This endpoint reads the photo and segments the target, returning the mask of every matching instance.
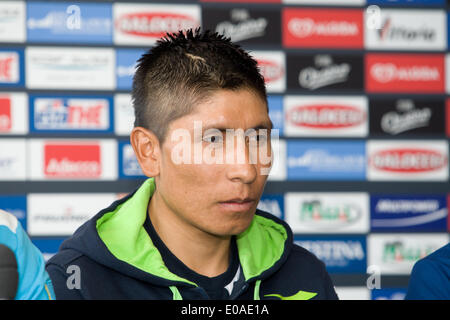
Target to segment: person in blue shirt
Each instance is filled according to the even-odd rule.
[[[408,300],[450,300],[450,243],[447,244],[421,260],[417,261],[412,270],[409,282],[408,290],[405,299]]]
[[[45,262],[41,252],[31,241],[27,234],[15,216],[0,209],[0,243],[6,246],[13,251],[17,261],[19,278],[17,292],[14,300],[53,300],[55,296],[52,284],[49,276],[45,269]]]

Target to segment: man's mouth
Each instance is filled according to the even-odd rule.
[[[256,200],[251,198],[246,197],[248,198],[236,198],[225,201],[219,203],[221,207],[222,208],[227,211],[239,212],[246,211],[250,210],[254,205]]]

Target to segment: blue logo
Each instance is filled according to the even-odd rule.
[[[259,201],[258,206],[257,208],[261,210],[272,214],[281,219],[284,219],[284,199],[283,195],[279,194],[263,194]]]
[[[100,96],[38,96],[30,95],[30,132],[39,132],[78,133],[109,133],[113,132],[113,101],[112,97]]]
[[[29,42],[64,43],[112,44],[113,27],[112,18],[112,4],[74,3],[27,2],[27,37]]]
[[[48,238],[50,239],[42,238],[32,238],[32,243],[40,250],[43,255],[45,261],[47,261],[54,255],[59,251],[59,248],[64,240],[66,239],[62,238]]]
[[[275,129],[279,130],[279,137],[283,136],[284,121],[283,104],[283,100],[282,96],[268,96],[268,98],[269,118],[271,119],[273,125],[273,129]]]
[[[24,230],[27,230],[27,200],[25,195],[17,195],[9,196],[3,195],[5,196],[0,196],[0,209],[1,209],[9,213],[14,215],[18,220],[22,226]]]
[[[404,195],[386,196],[371,196],[370,204],[371,208],[371,230],[385,232],[413,232],[417,231],[424,232],[446,232],[448,211],[447,207],[447,203],[445,195]]]
[[[406,296],[407,290],[403,288],[392,288],[388,289],[375,289],[371,290],[371,299],[374,300],[404,300],[405,296]]]
[[[363,236],[354,236],[336,237],[332,236],[314,237],[296,236],[294,238],[294,242],[304,248],[316,255],[318,259],[324,262],[329,273],[340,273],[344,274],[351,273],[366,273],[367,265],[367,253],[366,238]]]
[[[287,141],[287,172],[288,180],[366,180],[366,159],[365,142],[361,141],[321,141],[304,140],[300,141]]]
[[[444,6],[445,4],[445,0],[367,0],[367,5],[379,5],[383,6],[388,5],[409,5],[414,6],[418,5],[429,6]]]
[[[145,50],[133,49],[117,49],[116,52],[116,83],[117,89],[124,90],[130,90],[132,87],[132,81],[135,71],[136,64],[138,59],[145,53]]]
[[[24,87],[24,49],[8,49],[2,48],[0,51],[0,87]]]
[[[119,177],[123,179],[146,179],[145,175],[144,175],[135,155],[134,151],[131,145],[128,141],[119,141]]]

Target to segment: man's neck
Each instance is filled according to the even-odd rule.
[[[168,208],[164,201],[160,196],[156,190],[151,199],[148,207],[148,211],[152,224],[158,235],[170,251],[189,268],[199,274],[210,277],[215,277],[225,272],[229,265],[229,261],[230,243],[231,237],[221,237],[213,235],[203,231],[187,222],[174,212]]]

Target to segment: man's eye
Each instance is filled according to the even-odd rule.
[[[221,137],[223,136],[217,135],[208,135],[210,136],[205,136],[203,139],[203,141],[210,143],[222,143],[223,138]]]
[[[265,134],[257,134],[249,136],[249,141],[254,142],[260,142],[262,143],[267,141],[268,139],[267,135]]]

